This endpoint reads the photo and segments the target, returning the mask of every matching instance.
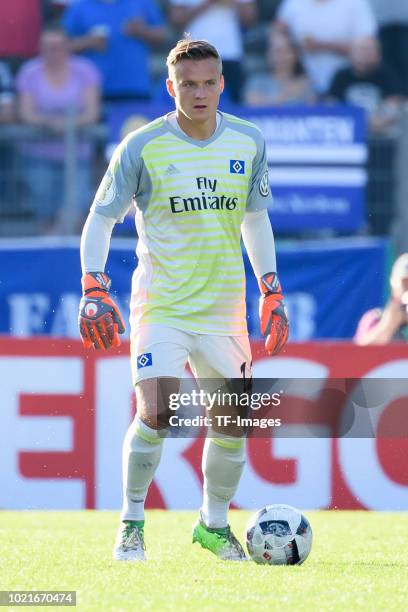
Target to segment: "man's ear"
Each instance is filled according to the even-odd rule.
[[[224,77],[225,76],[221,75],[220,84],[220,92],[222,93],[224,90],[225,83],[224,78]]]
[[[173,83],[168,77],[166,80],[166,87],[168,92],[171,97],[175,98],[175,93]]]

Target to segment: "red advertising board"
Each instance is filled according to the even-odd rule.
[[[1,393],[0,426],[2,438],[0,449],[0,508],[97,508],[118,509],[121,504],[121,447],[124,434],[135,410],[127,343],[117,350],[106,352],[85,352],[80,342],[45,338],[15,339],[4,337],[0,342],[0,381]],[[408,509],[408,434],[401,423],[401,436],[331,437],[329,433],[316,437],[249,438],[248,443],[248,461],[234,502],[237,507],[254,508],[270,503],[288,503],[304,508],[366,508],[382,510]],[[254,377],[289,377],[318,379],[376,377],[386,381],[408,377],[408,345],[396,344],[385,347],[359,347],[346,343],[294,343],[288,345],[283,354],[273,358],[266,357],[260,344],[254,345]],[[166,440],[162,460],[149,494],[148,507],[195,508],[201,504],[201,452],[203,440],[187,438]],[[395,403],[407,402],[407,398],[394,397],[388,405],[382,405],[376,422],[379,429],[393,419]]]

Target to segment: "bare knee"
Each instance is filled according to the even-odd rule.
[[[136,386],[137,415],[145,424],[154,429],[160,429],[169,427],[169,417],[171,412],[169,409],[170,395],[179,392],[180,380],[173,377],[158,377],[140,381]]]

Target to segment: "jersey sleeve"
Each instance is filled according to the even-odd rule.
[[[119,145],[113,154],[112,159],[97,191],[91,209],[98,213],[108,217],[115,218],[117,221],[122,222],[132,203],[132,201],[138,190],[141,175],[142,165],[142,160],[137,147],[133,146],[129,136],[125,139]]]
[[[252,175],[250,180],[249,187],[246,210],[249,211],[257,211],[265,209],[272,205],[272,197],[269,183],[268,168],[266,152],[266,146],[265,141],[261,133],[257,131],[256,140],[257,149],[252,168]]]

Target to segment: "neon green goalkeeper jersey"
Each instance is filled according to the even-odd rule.
[[[264,137],[255,125],[231,115],[221,113],[221,120],[213,136],[203,141],[194,140],[175,127],[168,116],[161,117],[129,135],[118,147],[95,197],[93,207],[96,212],[122,221],[133,200],[136,210],[136,226],[139,238],[137,248],[138,264],[132,280],[131,326],[162,324],[192,332],[219,335],[242,335],[247,333],[245,299],[245,274],[240,242],[242,221],[246,211],[264,210],[271,202]]]

